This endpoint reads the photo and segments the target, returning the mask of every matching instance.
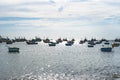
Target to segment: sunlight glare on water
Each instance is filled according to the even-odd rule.
[[[3,80],[3,79],[18,80],[88,80],[112,80],[114,77],[114,75],[120,76],[120,61],[119,56],[120,58],[119,49],[120,47],[114,48],[112,52],[108,53],[104,53],[100,51],[100,49],[101,45],[94,45],[96,46],[92,48],[88,48],[86,43],[81,45],[76,42],[73,46],[65,46],[65,44],[63,43],[56,45],[58,46],[53,47],[49,47],[48,44],[43,43],[41,42],[37,45],[28,45],[24,42],[17,42],[11,45],[7,45],[5,43],[1,43],[0,46],[0,79]],[[8,51],[7,46],[15,46],[20,48],[20,53],[8,53]]]

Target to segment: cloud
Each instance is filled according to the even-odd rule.
[[[85,2],[89,0],[87,0],[69,0],[72,2]]]
[[[48,2],[55,3],[55,1],[53,0],[48,0],[50,1]]]
[[[1,0],[0,3],[2,5],[15,4],[27,3],[38,2],[49,2],[49,0],[28,0],[30,1],[26,0],[9,0],[11,1],[7,0]]]
[[[119,7],[115,7],[111,5],[108,5],[110,2],[113,3],[112,0],[108,1],[108,0],[107,1],[103,0],[102,1],[98,0],[90,0],[92,1],[88,0],[33,0],[35,1],[31,0],[29,2],[25,0],[23,1],[24,0],[19,0],[14,2],[14,0],[13,0],[10,2],[11,4],[8,5],[0,3],[3,4],[0,7],[0,16],[7,16],[8,14],[8,16],[12,15],[17,16],[21,16],[38,17],[56,17],[56,18],[61,16],[62,17],[69,17],[69,15],[76,16],[78,15],[78,17],[81,16],[88,16],[92,15],[91,16],[95,15],[96,17],[96,15],[101,16],[108,15],[108,16],[116,14],[120,12],[119,9]],[[4,0],[8,3],[9,3],[7,0]],[[81,3],[84,1],[86,3]],[[16,3],[14,4],[11,3],[11,2]],[[115,1],[114,2],[115,4]],[[9,11],[9,14],[8,13]]]
[[[68,33],[71,33],[74,38],[76,34],[77,35],[76,38],[78,38],[78,35],[85,37],[90,37],[95,36],[95,37],[99,35],[101,37],[111,37],[119,36],[120,32],[119,33],[120,27],[119,28],[120,24],[120,0],[0,0],[0,34],[5,34],[11,36],[28,35],[29,37],[38,35],[43,36],[55,36],[53,35],[59,36],[57,35],[67,37],[72,36]],[[111,34],[111,36],[107,36],[110,34]]]
[[[40,18],[33,18],[21,17],[0,17],[0,21],[15,21],[28,20],[40,20]]]
[[[63,11],[64,8],[62,6],[59,8],[58,9],[59,12]]]
[[[35,23],[39,26],[41,23],[43,27],[44,26],[49,26],[53,25],[55,27],[59,25],[64,26],[69,26],[71,25],[80,27],[78,26],[80,26],[99,25],[111,23],[112,24],[118,24],[119,26],[119,19],[118,15],[120,15],[120,9],[119,5],[120,1],[119,0],[113,1],[115,0],[28,0],[10,0],[12,1],[6,0],[1,0],[0,3],[0,22],[6,21],[6,23],[11,21],[12,22],[13,20],[13,24],[16,20],[17,21],[19,22],[15,24],[19,24],[19,25],[23,23],[26,25],[32,25]],[[110,17],[114,15],[118,17]],[[26,22],[23,22],[24,21]]]
[[[9,24],[10,23],[6,24],[0,24],[0,28],[9,28],[17,26],[13,23]]]
[[[114,26],[114,28],[119,26],[120,24],[120,16],[118,15],[114,15],[107,17],[100,21],[94,24],[104,26],[110,26],[108,27],[113,26]]]

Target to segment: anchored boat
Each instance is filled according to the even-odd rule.
[[[107,45],[106,47],[106,45],[102,45],[101,51],[104,52],[112,52],[112,46],[111,45]]]
[[[68,42],[64,45],[68,46],[72,46],[74,43],[74,41],[66,41]]]
[[[15,47],[10,47],[8,48],[9,52],[19,52],[19,48]]]
[[[105,52],[111,52],[112,51],[112,47],[104,47],[100,49],[102,50],[100,51]]]
[[[114,43],[113,42],[112,47],[119,47],[120,45],[120,43]]]
[[[6,41],[6,44],[12,44],[14,42],[12,41],[8,40],[10,41]]]
[[[33,41],[29,41],[25,42],[29,45],[32,44],[39,44],[37,42]]]
[[[103,44],[107,45],[111,44],[107,41]]]
[[[88,47],[94,47],[94,45],[90,44],[89,43]]]
[[[56,43],[49,43],[49,46],[56,46]]]

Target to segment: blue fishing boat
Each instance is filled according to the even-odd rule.
[[[68,46],[72,46],[74,43],[74,41],[66,41],[68,42],[64,45]]]
[[[72,46],[74,44],[68,43],[64,44],[67,46]]]
[[[101,50],[103,52],[111,52],[112,51],[112,47],[102,47]]]
[[[49,43],[49,46],[56,46],[56,43]]]
[[[8,48],[9,52],[19,52],[19,48],[15,47],[10,47]]]

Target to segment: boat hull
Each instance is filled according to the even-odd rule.
[[[112,48],[101,48],[101,51],[104,52],[111,52],[112,50]]]
[[[56,44],[54,43],[50,43],[49,46],[56,46]]]
[[[64,44],[67,46],[72,46],[74,44],[68,43]]]
[[[112,47],[119,47],[120,45],[119,43],[114,43],[113,42]]]
[[[36,44],[39,44],[36,42],[25,42],[29,45]]]
[[[88,45],[88,47],[94,47],[94,45]]]
[[[8,48],[9,50],[9,52],[19,52],[19,48],[13,47],[15,48]]]

